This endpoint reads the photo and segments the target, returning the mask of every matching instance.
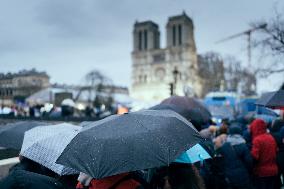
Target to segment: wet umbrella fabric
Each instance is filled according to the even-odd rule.
[[[20,150],[23,142],[24,134],[27,131],[35,127],[40,126],[45,126],[50,125],[49,123],[34,121],[20,121],[22,122],[11,123],[4,125],[0,127],[0,147],[10,148],[18,150]]]
[[[73,169],[65,167],[65,166],[57,164],[55,162],[69,142],[77,135],[81,127],[71,125],[71,124],[64,123],[47,127],[37,127],[26,132],[24,138],[23,145],[20,154],[21,155],[42,165],[48,168],[56,173],[60,175],[65,175],[78,174],[78,172]]]
[[[201,126],[204,124],[202,115],[201,114],[201,113],[193,109],[186,109],[182,107],[174,105],[175,104],[159,104],[155,106],[154,106],[148,109],[155,110],[171,110],[177,113],[178,113],[184,117],[194,125],[197,130],[201,130]]]
[[[185,152],[180,155],[175,161],[175,162],[180,163],[194,163],[199,161],[203,161],[203,160],[211,158],[211,157],[208,153],[200,144],[197,144]]]
[[[57,161],[57,163],[71,167],[98,179],[117,174],[132,171],[139,170],[167,165],[173,161],[183,152],[202,140],[202,138],[190,122],[178,114],[170,110],[144,110],[142,111],[134,112],[121,115],[114,115],[93,123],[93,125],[82,128],[81,132],[73,139],[63,152]]]
[[[265,94],[261,96],[261,98],[257,100],[256,104],[259,105],[268,107],[273,108],[284,108],[284,90],[279,90],[277,91],[271,92],[265,93]]]
[[[209,110],[202,104],[197,100],[196,99],[183,96],[172,96],[162,101],[161,104],[172,104],[181,107],[185,109],[192,110],[194,110],[198,112],[202,115],[202,118],[204,123],[208,123],[209,122],[211,118],[211,114]]]

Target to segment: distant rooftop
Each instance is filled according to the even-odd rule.
[[[158,24],[154,23],[155,22],[148,20],[150,21],[146,21],[140,22],[136,21],[134,25],[136,27],[148,25],[148,26],[152,26],[158,28]]]
[[[14,77],[27,76],[35,75],[40,76],[42,76],[49,77],[47,73],[45,72],[40,72],[35,69],[30,69],[32,70],[20,70],[19,72],[15,73],[7,72],[9,73],[0,73],[0,79],[10,79]]]
[[[169,21],[173,21],[177,20],[184,19],[190,22],[192,22],[192,20],[185,12],[184,10],[183,13],[181,15],[177,15],[175,16],[169,17]]]
[[[169,17],[168,21],[172,21],[183,20],[187,21],[191,23],[193,23],[192,19],[185,13],[185,12],[184,10],[183,13],[179,15]],[[150,20],[146,21],[144,21],[142,22],[136,21],[134,25],[134,27],[147,26],[158,28],[158,24],[157,24],[154,22]]]

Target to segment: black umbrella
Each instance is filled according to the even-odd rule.
[[[173,104],[159,104],[155,106],[154,106],[148,109],[155,110],[171,110],[177,113],[178,113],[184,117],[193,124],[198,131],[200,131],[203,124],[205,124],[202,117],[201,113],[196,110],[192,109],[186,109],[179,106],[177,106]]]
[[[272,108],[283,108],[284,106],[284,90],[277,90],[279,91],[269,92],[264,94],[259,98],[255,104]]]
[[[13,149],[20,150],[22,145],[25,131],[26,131],[38,126],[51,125],[43,122],[33,121],[20,121],[22,122],[9,123],[0,127],[0,147],[11,148]]]
[[[200,113],[202,116],[203,122],[205,123],[209,123],[211,119],[211,114],[209,110],[200,102],[194,98],[190,98],[185,96],[172,96],[162,101],[161,104],[172,104],[183,108],[189,110],[193,110]]]
[[[202,138],[190,122],[178,114],[170,110],[144,110],[136,112],[120,115],[114,115],[82,128],[81,132],[74,138],[66,148],[58,159],[57,163],[73,168],[89,175],[97,179],[121,173],[132,171],[139,170],[167,165],[173,161],[183,152],[202,140]]]

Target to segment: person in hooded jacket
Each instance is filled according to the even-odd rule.
[[[232,126],[234,127],[229,128],[229,134],[226,139],[226,142],[230,143],[230,145],[234,147],[234,150],[239,158],[245,166],[248,171],[251,172],[253,165],[253,160],[249,149],[246,144],[246,142],[242,135],[242,128],[237,126]]]
[[[217,153],[223,157],[223,162],[225,175],[228,186],[228,188],[233,189],[247,189],[252,188],[251,177],[249,171],[252,167],[252,158],[243,138],[241,135],[242,131],[240,127],[232,127],[229,131],[229,136],[228,134],[224,140],[224,137],[216,138],[215,145]],[[218,141],[221,140],[221,142]]]
[[[276,140],[270,135],[272,134],[267,133],[267,127],[265,122],[261,119],[255,119],[250,126],[250,130],[252,138],[252,145],[251,154],[254,160],[254,165],[253,170],[255,187],[259,189],[272,189],[276,188],[278,169],[276,161],[277,147]]]

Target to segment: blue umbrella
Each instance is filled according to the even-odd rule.
[[[174,162],[181,163],[194,163],[199,161],[203,162],[202,161],[206,159],[211,158],[211,157],[208,153],[200,144],[197,144],[185,152],[180,155]]]

